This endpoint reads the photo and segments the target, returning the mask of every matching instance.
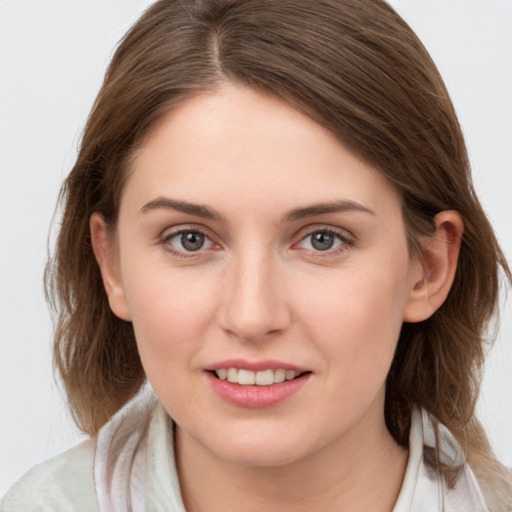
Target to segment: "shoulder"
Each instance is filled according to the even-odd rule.
[[[99,511],[94,482],[94,469],[95,439],[89,439],[67,451],[34,467],[19,481],[13,486],[4,498],[0,507],[1,512],[36,512],[58,512],[62,511],[89,512]]]

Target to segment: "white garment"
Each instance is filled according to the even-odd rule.
[[[162,405],[154,399],[129,403],[101,429],[95,444],[89,440],[78,447],[36,467],[10,490],[0,508],[1,512],[69,511],[82,512],[186,512],[182,501],[175,463],[171,421]],[[466,465],[454,488],[449,489],[423,461],[423,446],[435,446],[434,428],[428,414],[415,410],[412,417],[409,458],[401,490],[393,512],[489,512],[472,470]],[[455,462],[462,454],[458,444],[447,430],[441,427],[439,435],[441,457]]]
[[[425,447],[436,447],[434,426],[430,417],[426,412],[415,409],[412,416],[411,432],[409,438],[409,459],[401,490],[393,512],[489,512],[475,477],[469,466],[465,465],[461,474],[453,488],[448,488],[444,480],[438,478],[436,471],[426,465],[423,456]],[[463,454],[457,442],[445,427],[439,426],[440,456],[445,463],[458,464],[463,463]]]

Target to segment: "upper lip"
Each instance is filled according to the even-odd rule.
[[[276,370],[281,369],[294,371],[298,373],[303,373],[311,370],[292,364],[275,360],[270,360],[250,361],[242,359],[231,359],[222,361],[211,364],[204,369],[208,371],[213,371],[221,369],[233,368],[247,370],[256,372],[266,370]]]

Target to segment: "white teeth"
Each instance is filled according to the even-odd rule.
[[[253,385],[266,386],[291,380],[292,380],[301,374],[292,370],[279,369],[275,370],[270,369],[256,372],[244,369],[228,368],[222,368],[214,371],[218,378],[232,383],[236,383],[242,385]]]
[[[274,372],[274,382],[277,383],[284,382],[286,377],[286,370],[282,369],[279,369]]]
[[[266,370],[264,371],[260,371],[256,373],[255,382],[256,384],[261,386],[266,385],[270,385],[274,384],[274,374],[273,370]]]
[[[234,368],[231,368],[227,369],[227,379],[229,382],[236,383],[238,382],[238,370]]]
[[[285,374],[285,379],[287,380],[291,380],[295,378],[297,373],[291,370],[287,370]]]
[[[238,383],[244,385],[254,385],[255,383],[255,373],[251,371],[241,369],[241,370],[238,371]]]

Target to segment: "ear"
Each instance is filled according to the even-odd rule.
[[[422,321],[430,317],[443,303],[447,297],[454,280],[460,248],[460,243],[464,229],[463,219],[458,212],[451,210],[440,212],[434,219],[435,231],[433,236],[422,239],[423,252],[422,256],[413,262],[412,276],[408,299],[404,312],[404,321],[413,323]]]
[[[99,213],[93,213],[90,219],[90,228],[92,244],[95,257],[100,269],[105,290],[106,291],[111,309],[115,315],[124,320],[130,321],[131,319],[119,270],[119,263],[115,245],[109,236],[107,225]]]

